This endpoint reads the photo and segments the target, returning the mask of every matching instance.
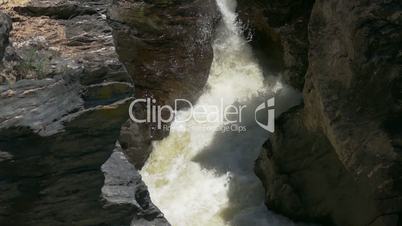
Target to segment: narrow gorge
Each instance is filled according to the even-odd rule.
[[[254,112],[244,111],[241,125],[231,124],[217,116],[225,114],[221,109],[215,115],[201,115],[190,120],[184,120],[194,113],[184,110],[178,112],[171,127],[170,135],[165,139],[153,144],[153,150],[151,155],[141,172],[144,181],[148,186],[152,200],[161,210],[172,225],[180,226],[191,225],[198,226],[209,225],[213,226],[236,225],[293,225],[291,222],[268,211],[263,201],[264,193],[262,184],[254,174],[254,162],[257,157],[261,147],[269,133],[254,123]],[[213,111],[211,106],[219,106],[226,107],[235,103],[249,107],[263,101],[266,97],[277,95],[277,107],[283,110],[299,103],[300,99],[296,92],[284,87],[281,83],[273,78],[271,84],[264,84],[263,74],[252,53],[251,48],[243,37],[241,25],[237,22],[236,7],[236,2],[231,0],[218,0],[217,4],[222,16],[222,22],[218,25],[213,46],[214,56],[208,81],[207,88],[196,103],[193,109],[202,108]],[[223,130],[229,127],[234,130],[229,132]],[[247,127],[246,131],[236,130]],[[209,116],[214,119],[208,120]]]
[[[339,226],[402,226],[402,3],[397,0],[348,1],[344,0],[34,0],[0,0],[0,225],[9,226],[168,226],[273,226],[308,225]]]

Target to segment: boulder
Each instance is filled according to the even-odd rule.
[[[175,99],[186,99],[194,103],[202,92],[207,81],[213,58],[212,42],[215,27],[220,17],[215,0],[166,1],[116,0],[108,11],[108,20],[113,30],[113,35],[118,55],[133,80],[135,88],[135,98],[151,98],[156,100],[156,104],[173,106]],[[139,168],[143,166],[151,151],[151,141],[163,139],[169,132],[168,125],[164,124],[165,129],[157,129],[154,123],[137,124],[129,120],[122,129],[120,140],[123,150],[134,165]],[[146,115],[145,106],[135,108],[134,113],[138,119]]]
[[[136,86],[136,97],[154,97],[159,103],[172,104],[175,99],[182,98],[192,101],[196,100],[201,93],[208,78],[210,68],[213,58],[212,44],[214,28],[219,16],[215,0],[167,1],[119,0],[114,2],[109,11],[109,22],[112,26],[116,49],[120,59],[126,67]]]

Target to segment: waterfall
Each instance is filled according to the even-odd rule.
[[[187,118],[191,111],[184,110],[177,113],[171,127],[170,135],[166,139],[153,143],[153,152],[141,172],[144,181],[148,187],[152,201],[160,208],[169,222],[175,226],[217,226],[230,225],[249,226],[256,225],[260,226],[267,225],[273,226],[294,225],[291,221],[270,212],[264,204],[264,190],[261,183],[254,173],[253,167],[262,145],[270,134],[254,123],[254,109],[245,111],[242,125],[247,126],[247,131],[241,132],[223,132],[218,130],[226,125],[224,121],[211,120],[207,122],[200,123],[193,120],[186,121],[181,119]],[[213,45],[214,57],[206,90],[195,106],[213,106],[237,104],[247,104],[247,106],[255,106],[274,94],[277,99],[277,112],[281,112],[298,103],[299,99],[295,92],[273,79],[270,85],[264,84],[263,74],[253,55],[250,47],[242,35],[242,31],[236,20],[237,16],[235,12],[236,0],[216,0],[222,15],[222,21],[217,30],[215,41]]]

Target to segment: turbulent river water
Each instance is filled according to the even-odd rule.
[[[171,127],[171,133],[166,139],[154,143],[154,149],[149,159],[141,172],[143,179],[148,186],[152,200],[161,210],[169,222],[175,226],[222,226],[226,225],[245,226],[261,226],[268,225],[272,226],[295,225],[291,221],[270,212],[264,204],[264,191],[261,183],[254,173],[254,163],[261,149],[263,143],[268,138],[269,134],[255,123],[253,106],[257,106],[273,94],[276,98],[276,107],[277,114],[298,103],[300,97],[290,89],[283,86],[277,81],[270,79],[271,82],[264,82],[263,74],[253,55],[250,47],[242,34],[241,26],[237,22],[237,16],[235,12],[236,0],[216,0],[222,15],[222,22],[218,28],[214,44],[214,58],[206,90],[195,106],[225,106],[235,104],[243,104],[248,106],[243,115],[241,124],[246,130],[241,133],[237,131],[223,132],[222,128],[226,125],[225,120],[206,120],[201,123],[195,120],[181,121],[192,112],[188,109],[177,113]]]

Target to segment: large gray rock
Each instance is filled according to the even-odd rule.
[[[116,45],[116,49],[120,59],[126,67],[136,86],[136,97],[154,97],[160,103],[172,104],[176,98],[185,98],[191,101],[196,100],[206,83],[213,58],[212,42],[215,25],[219,17],[215,0],[199,0],[179,1],[169,0],[165,1],[123,0],[116,0],[108,11],[109,21],[113,29],[113,34]]]
[[[119,59],[123,62],[134,82],[136,90],[135,98],[153,98],[161,105],[173,105],[175,99],[186,99],[192,102],[196,100],[201,94],[206,83],[213,58],[212,42],[215,26],[220,18],[215,0],[164,1],[124,0],[116,0],[108,12],[109,22],[113,29],[113,34]],[[151,151],[151,141],[163,139],[170,133],[168,129],[157,129],[154,123],[136,125],[132,122],[127,122],[122,129],[120,141],[124,151],[131,161],[139,168],[143,166]],[[134,113],[138,119],[147,114],[144,112],[145,106],[135,108]]]
[[[115,150],[107,161],[102,166],[102,170],[105,175],[105,182],[102,191],[103,198],[113,205],[129,204],[133,206],[137,209],[136,214],[131,224],[133,226],[142,226],[151,225],[155,226],[170,225],[157,207],[153,205],[150,199],[148,191],[146,186],[142,180],[140,175],[134,166],[127,159],[121,148],[120,144],[117,143]]]
[[[41,137],[27,129],[19,128],[1,129],[0,134],[0,149],[9,154],[7,158],[0,161],[0,200],[2,204],[0,208],[0,225],[83,225],[129,225],[138,210],[130,205],[109,205],[101,198],[101,191],[104,181],[104,176],[100,169],[101,165],[109,158],[119,133],[120,127],[126,116],[127,104],[119,107],[87,112],[65,124],[64,132],[47,137]]]
[[[309,24],[309,66],[304,89],[305,106],[282,117],[277,126],[278,131],[267,145],[257,165],[257,170],[267,189],[267,203],[273,209],[298,219],[315,220],[331,225],[354,226],[366,225],[393,226],[401,225],[402,219],[402,164],[401,140],[402,134],[402,94],[401,40],[402,28],[401,1],[325,1],[317,0],[314,5]]]

